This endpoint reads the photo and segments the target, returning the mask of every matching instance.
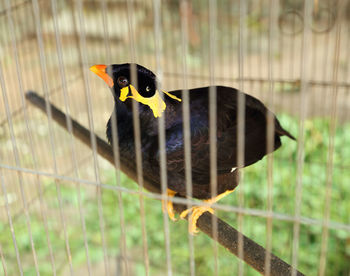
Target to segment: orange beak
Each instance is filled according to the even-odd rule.
[[[96,74],[100,77],[106,82],[108,86],[112,88],[114,85],[113,79],[107,74],[106,70],[107,66],[105,65],[95,65],[91,67],[90,66],[90,70]]]

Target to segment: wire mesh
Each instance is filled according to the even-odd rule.
[[[241,172],[240,184],[233,194],[212,205],[216,213],[239,230],[306,274],[337,275],[349,274],[348,260],[350,229],[347,200],[350,165],[348,140],[349,130],[350,46],[349,1],[292,1],[284,0],[234,1],[84,0],[45,1],[41,0],[0,1],[0,179],[1,185],[0,252],[3,275],[44,274],[75,274],[142,275],[166,274],[171,275],[232,275],[255,275],[252,269],[201,234],[195,236],[189,235],[187,222],[171,222],[161,208],[159,199],[186,205],[190,208],[204,203],[191,199],[192,191],[191,133],[189,88],[213,85],[224,85],[237,88],[260,99],[276,114],[284,127],[297,137],[297,144],[284,139],[282,148]],[[114,102],[103,83],[89,73],[88,68],[95,64],[110,64],[134,62],[153,70],[159,80],[159,90],[182,89],[185,171],[187,198],[168,197],[166,193],[168,180],[167,169],[165,117],[161,117],[158,124],[160,149],[162,195],[143,190],[142,137],[138,116],[133,116],[138,186],[127,179],[120,169],[119,149],[117,128],[113,128],[114,168],[98,156],[94,132],[104,138],[106,123],[111,114],[112,125],[116,125],[117,119],[113,108]],[[91,130],[91,150],[75,139],[71,121],[67,119],[68,133],[52,122],[49,102],[53,103]],[[209,119],[210,123],[211,195],[217,195],[216,108],[216,90],[214,86],[210,91]],[[244,164],[244,96],[238,100],[238,164]],[[47,116],[41,114],[25,102],[25,91],[34,90],[45,97]],[[268,138],[274,131],[272,120],[268,120]],[[268,254],[265,260],[266,274],[270,275]],[[214,220],[214,237],[219,234]],[[242,245],[238,255],[244,254]],[[134,114],[139,114],[134,103]]]

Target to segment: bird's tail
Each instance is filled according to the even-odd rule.
[[[296,141],[296,138],[287,131],[280,126],[276,128],[276,132],[281,136],[285,136],[284,135],[295,141]]]

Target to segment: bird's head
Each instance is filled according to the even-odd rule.
[[[181,101],[179,98],[164,91],[159,92],[157,88],[157,80],[155,75],[153,72],[142,66],[137,64],[115,64],[111,65],[94,65],[89,69],[103,79],[111,89],[115,99],[124,102],[133,99],[140,103],[148,106],[153,112],[154,117],[160,117],[167,106],[159,93],[162,93],[176,100]]]

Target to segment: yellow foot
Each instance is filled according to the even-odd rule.
[[[194,234],[199,232],[199,230],[197,228],[197,222],[200,216],[207,211],[213,214],[214,214],[214,210],[209,206],[195,206],[184,211],[180,214],[180,218],[184,219],[190,212],[190,214],[188,219],[189,223],[189,230],[188,228],[189,233],[193,235]]]
[[[180,214],[180,218],[184,219],[190,212],[190,214],[188,219],[189,223],[189,233],[192,234],[198,233],[199,231],[197,228],[197,222],[200,216],[207,211],[213,214],[214,214],[214,210],[211,207],[211,205],[219,200],[225,196],[233,192],[233,190],[227,190],[227,191],[217,196],[207,200],[202,201],[208,205],[202,206],[196,206],[188,209],[184,211]]]
[[[175,211],[174,210],[172,201],[168,200],[162,200],[162,209],[164,213],[167,212],[170,219],[174,221],[176,221],[175,215]],[[168,189],[167,190],[167,196],[170,197],[170,198],[175,196],[176,192],[172,190]]]

